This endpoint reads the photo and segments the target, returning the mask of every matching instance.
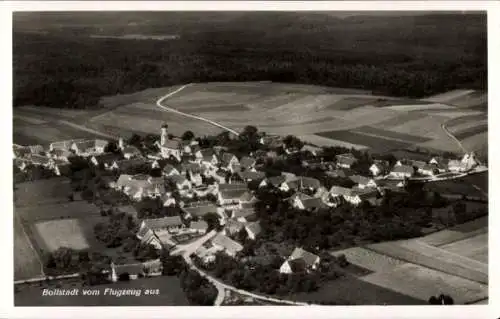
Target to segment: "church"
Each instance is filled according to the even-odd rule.
[[[181,158],[183,154],[183,145],[181,140],[177,138],[170,139],[168,135],[168,125],[164,124],[161,128],[160,142],[157,144],[160,149],[161,157],[165,158],[169,158],[174,157],[177,161],[181,162]]]

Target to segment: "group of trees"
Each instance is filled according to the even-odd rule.
[[[86,30],[75,32],[69,28],[63,28],[53,34],[16,33],[13,38],[14,70],[14,105],[43,105],[53,107],[88,108],[97,105],[101,96],[139,91],[147,88],[173,85],[180,83],[218,81],[253,81],[266,80],[367,89],[383,95],[422,97],[457,88],[486,89],[486,44],[485,19],[479,16],[454,16],[457,20],[443,22],[441,17],[425,16],[399,20],[393,17],[388,24],[372,19],[364,21],[348,19],[340,23],[335,18],[295,17],[267,13],[268,16],[246,16],[244,24],[237,19],[220,20],[218,26],[189,19],[183,22],[181,36],[175,41],[142,40],[139,45],[133,45],[130,40],[90,38]],[[449,56],[450,49],[460,56]],[[464,24],[475,26],[464,30]],[[171,19],[162,19],[159,26]],[[271,35],[267,30],[276,30]],[[380,18],[387,22],[389,18]]]
[[[124,213],[119,213],[117,214],[113,214],[108,217],[108,221],[106,222],[97,223],[94,227],[94,233],[97,239],[102,242],[109,247],[116,247],[120,246],[125,243],[128,238],[134,238],[135,234],[138,229],[138,225],[136,221],[133,216],[128,215]]]
[[[432,208],[435,203],[426,196],[425,192],[415,189],[406,194],[387,192],[379,206],[373,206],[366,202],[356,207],[346,202],[337,207],[321,209],[314,211],[306,211],[295,209],[284,199],[289,195],[271,188],[260,188],[256,196],[261,200],[254,205],[260,221],[263,239],[274,242],[286,241],[313,251],[327,249],[348,247],[365,242],[375,242],[416,237],[422,235],[422,227],[427,227],[432,220]]]
[[[81,272],[84,273],[88,272],[93,273],[99,272],[109,266],[111,259],[107,256],[95,251],[85,250],[77,250],[65,247],[62,247],[45,255],[44,261],[45,268],[48,274],[57,275],[67,273]]]

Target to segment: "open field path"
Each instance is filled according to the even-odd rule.
[[[182,86],[176,90],[167,94],[159,99],[156,103],[159,108],[166,111],[171,112],[191,118],[199,120],[205,122],[223,129],[237,136],[239,136],[238,132],[234,130],[216,122],[199,116],[193,115],[179,111],[170,107],[161,104],[164,102],[164,101],[177,93],[181,91],[185,88],[189,86],[191,86],[191,84],[187,84]]]
[[[88,132],[105,137],[106,138],[113,139],[117,139],[117,137],[115,136],[110,135],[106,133],[102,132],[86,127],[82,125],[71,122],[64,120],[58,120],[57,122],[61,124],[73,127],[73,128]]]

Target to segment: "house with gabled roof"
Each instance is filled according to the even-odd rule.
[[[72,156],[74,156],[74,153],[66,149],[55,149],[48,152],[48,156],[53,159],[56,159],[68,161],[68,159]]]
[[[322,153],[322,148],[306,144],[299,150],[302,152],[308,152],[312,154],[313,156],[317,156]]]
[[[331,177],[338,178],[345,178],[349,176],[350,176],[350,171],[349,171],[345,169],[336,169],[329,171],[325,172],[326,175]]]
[[[166,164],[163,168],[162,171],[163,175],[169,177],[167,176],[180,175],[179,169],[174,166],[175,165],[170,164]]]
[[[437,168],[430,164],[424,164],[423,166],[418,168],[417,171],[420,174],[428,176],[432,176],[438,174],[439,172]]]
[[[125,159],[130,159],[136,157],[142,156],[142,154],[140,150],[136,147],[131,145],[124,147],[121,151]]]
[[[88,140],[77,141],[73,142],[70,148],[72,150],[79,156],[87,157],[90,156],[104,153],[105,148],[108,144],[108,141],[104,140],[96,139]]]
[[[256,222],[252,222],[245,225],[245,229],[248,235],[248,238],[252,240],[255,240],[260,233],[261,233],[262,229],[259,222],[257,220]]]
[[[256,213],[254,208],[250,208],[244,208],[246,209],[239,208],[232,211],[231,218],[232,218],[242,223],[246,223],[251,221],[255,221],[257,218]]]
[[[285,191],[307,190],[314,191],[320,187],[321,187],[321,185],[320,181],[314,178],[308,177],[300,176],[284,182],[280,185],[280,190]]]
[[[301,206],[302,201],[305,200],[312,198],[312,197],[306,194],[299,192],[297,192],[287,199],[289,203],[292,207],[302,209]]]
[[[90,160],[93,165],[98,166],[102,165],[103,168],[107,170],[111,170],[114,163],[117,161],[121,160],[122,158],[120,154],[112,153],[105,153],[101,154],[92,156]]]
[[[132,279],[133,280],[145,276],[145,269],[143,264],[139,262],[123,264],[116,264],[113,262],[111,262],[110,269],[110,279],[114,282],[118,281],[121,277],[125,275],[128,279]]]
[[[323,201],[321,198],[317,198],[313,197],[314,198],[301,199],[297,199],[294,203],[296,207],[297,208],[303,210],[311,210],[311,211],[319,209],[326,208],[327,206]]]
[[[234,235],[241,231],[241,230],[245,228],[245,222],[242,222],[235,219],[228,219],[225,224],[224,227],[224,234],[230,236]]]
[[[154,231],[144,223],[142,223],[137,233],[136,232],[136,237],[139,239],[141,243],[147,245],[151,245],[157,249],[159,250],[162,249],[162,244],[158,237],[156,235]]]
[[[336,162],[338,167],[350,169],[352,165],[356,163],[358,161],[357,160],[354,155],[350,153],[345,153],[347,154],[342,154],[336,155]]]
[[[282,265],[280,268],[280,273],[289,274],[303,272],[307,272],[311,271],[316,270],[320,262],[320,257],[301,248],[297,247],[292,253],[289,257]]]
[[[208,166],[216,167],[219,163],[219,161],[217,156],[215,152],[212,148],[204,148],[206,149],[201,149],[199,150],[195,153],[195,157],[196,161],[202,164],[204,164]]]
[[[144,219],[141,224],[141,228],[146,226],[154,232],[163,232],[167,231],[171,233],[177,232],[182,228],[184,228],[184,224],[179,216],[168,216],[160,218]]]
[[[205,234],[208,228],[208,224],[204,220],[201,220],[197,221],[192,221],[190,222],[190,226],[189,228],[195,232],[199,233],[200,234]]]
[[[265,177],[265,172],[247,170],[246,171],[242,171],[237,173],[240,179],[245,182],[256,181],[262,181]]]
[[[278,188],[286,181],[286,177],[282,175],[278,176],[275,176],[267,178],[264,179],[259,185],[259,187],[272,186]]]
[[[71,140],[66,140],[54,142],[49,145],[49,150],[52,151],[58,149],[66,150],[67,151],[71,151],[71,148],[73,144],[78,142],[85,141],[82,139],[69,139]]]
[[[185,218],[191,218],[195,217],[200,218],[210,213],[217,213],[219,208],[210,202],[201,202],[199,203],[193,203],[188,206],[185,206],[181,209],[184,213]]]
[[[221,168],[228,171],[234,172],[234,167],[235,165],[239,165],[239,161],[237,157],[233,154],[228,152],[226,152],[222,154],[221,159]]]
[[[217,203],[227,209],[236,208],[238,208],[240,204],[240,199],[247,191],[247,189],[234,189],[230,190],[219,190]]]
[[[256,159],[252,157],[246,156],[242,158],[239,163],[241,168],[244,170],[249,170],[255,167],[256,161]]]
[[[377,183],[374,179],[367,177],[359,175],[352,175],[348,178],[352,181],[360,188],[366,188],[373,187],[371,188],[377,187]]]
[[[369,169],[373,177],[374,176],[378,176],[384,174],[388,170],[389,166],[389,162],[382,160],[375,160],[373,164],[371,165]]]
[[[136,167],[139,167],[145,164],[147,164],[147,162],[144,158],[140,157],[135,158],[119,160],[115,160],[111,166],[108,168],[111,170],[115,170],[126,171]]]
[[[235,257],[237,253],[243,250],[243,246],[239,243],[233,240],[225,235],[221,233],[217,234],[212,240],[212,244],[217,248],[222,251],[228,255],[232,257]]]
[[[177,204],[176,200],[172,195],[170,192],[167,192],[163,194],[161,198],[163,203],[163,207],[172,207],[176,205]]]
[[[413,167],[412,166],[401,164],[403,165],[395,165],[391,171],[390,174],[390,176],[397,178],[408,178],[413,176],[415,171]]]
[[[185,176],[181,175],[172,175],[167,177],[168,180],[175,184],[176,188],[179,190],[189,190],[192,188],[192,184],[191,183]]]

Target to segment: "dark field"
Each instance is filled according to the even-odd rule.
[[[405,113],[396,116],[387,120],[385,120],[376,124],[379,127],[385,127],[389,128],[394,126],[398,126],[410,121],[417,120],[426,117],[427,115],[425,114],[413,112],[407,112],[409,113]]]
[[[403,149],[411,146],[411,144],[382,138],[379,138],[352,132],[350,131],[328,131],[317,133],[316,135],[360,145],[364,145],[372,149],[377,152],[386,152],[395,149]]]
[[[450,128],[451,128],[456,125],[473,121],[482,120],[487,118],[487,115],[485,114],[480,114],[476,115],[473,115],[460,117],[449,120],[446,122],[446,126]]]
[[[14,293],[15,306],[187,306],[189,304],[180,286],[180,282],[177,277],[159,276],[161,277],[147,278],[112,284],[94,286],[90,288],[100,290],[100,296],[82,296],[80,291],[80,296],[60,296],[54,297],[42,296],[43,287],[34,286],[29,286],[21,287],[19,292]],[[142,292],[141,296],[124,296],[118,297],[110,295],[104,295],[104,291],[106,287],[114,289],[140,289]],[[57,286],[62,289],[66,289],[77,288],[82,289],[81,284],[74,282],[65,282]],[[159,295],[145,295],[145,289],[154,290],[159,289]],[[55,284],[50,286],[55,289]]]
[[[412,144],[423,143],[430,140],[430,139],[418,136],[412,135],[380,129],[369,126],[364,126],[353,130],[357,132],[370,134],[377,135],[383,137],[405,141]]]
[[[463,130],[457,133],[454,133],[454,135],[458,140],[462,140],[480,133],[487,132],[488,130],[488,126],[487,124],[483,124],[481,125],[480,125]]]

